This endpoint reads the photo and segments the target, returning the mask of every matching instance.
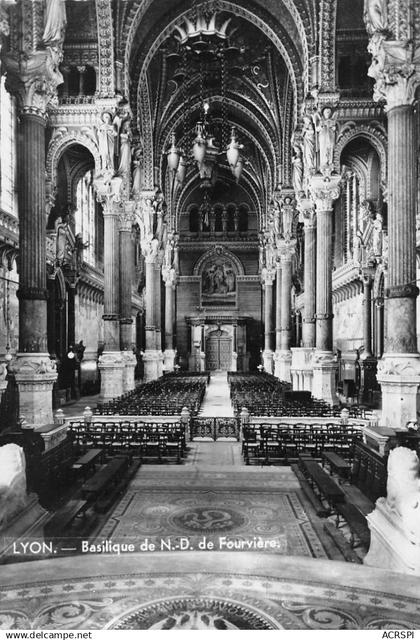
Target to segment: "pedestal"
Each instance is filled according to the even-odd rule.
[[[274,354],[274,375],[281,380],[287,382],[291,382],[291,369],[292,355],[290,350],[277,350]]]
[[[271,350],[264,350],[262,354],[262,358],[264,370],[269,374],[273,374],[273,351]]]
[[[400,353],[387,354],[379,361],[377,378],[382,390],[382,424],[394,428],[406,428],[409,421],[417,422],[420,408],[418,393],[420,382],[420,356],[416,354]]]
[[[176,356],[176,351],[173,349],[165,349],[164,353],[163,354],[163,365],[164,369],[166,372],[170,372],[174,371],[175,362]]]
[[[371,534],[370,548],[364,559],[364,565],[379,567],[386,570],[401,572],[407,574],[420,576],[420,541],[409,540],[402,525],[401,517],[389,508],[385,498],[378,498],[374,512],[367,515],[367,520]]]
[[[315,350],[314,348],[297,347],[291,349],[292,355],[291,367],[290,371],[293,388],[294,391],[308,391],[312,392],[313,380],[313,358]]]
[[[109,400],[120,396],[124,393],[123,380],[123,372],[125,367],[121,352],[117,351],[111,351],[109,352],[104,352],[100,357],[98,361],[98,368],[101,374],[101,388],[100,395],[103,400]]]
[[[321,399],[332,405],[338,404],[338,399],[336,393],[336,374],[338,366],[336,362],[334,361],[332,352],[322,352],[316,351],[313,360],[313,372],[312,393],[314,398]]]
[[[132,351],[129,350],[121,352],[123,364],[122,379],[123,389],[123,393],[131,391],[135,388],[135,370],[137,363],[136,358]]]
[[[36,494],[32,493],[27,496],[25,505],[21,509],[14,517],[1,528],[0,543],[0,558],[5,556],[12,557],[15,562],[18,558],[14,552],[12,547],[22,548],[19,542],[29,543],[35,540],[42,543],[43,541],[43,527],[50,514],[40,505]]]
[[[156,349],[147,349],[144,353],[143,357],[144,371],[144,382],[148,382],[156,379],[162,376],[163,370],[163,356],[162,352]]]
[[[55,362],[51,360],[48,353],[19,353],[13,367],[15,377],[19,392],[19,410],[21,415],[23,415],[28,423],[36,428],[53,423],[52,395],[53,385],[57,378],[57,374],[55,366]]]

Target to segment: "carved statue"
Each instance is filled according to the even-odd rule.
[[[135,197],[139,197],[143,184],[143,152],[141,148],[137,148],[134,153],[133,167],[132,184],[132,192]]]
[[[24,505],[26,501],[26,477],[25,468],[26,466],[24,453],[22,448],[15,444],[8,444],[0,447],[0,528],[8,522]]]
[[[361,230],[362,229],[358,229],[355,236],[354,235],[353,257],[354,262],[359,265],[362,263],[363,255],[363,234]]]
[[[319,157],[319,169],[323,172],[333,165],[333,157],[336,138],[337,124],[336,115],[330,107],[324,107],[321,112],[321,114],[316,113],[314,116],[315,127],[317,134]]]
[[[114,172],[115,139],[117,135],[116,129],[112,123],[112,118],[111,113],[104,111],[101,117],[102,124],[98,127],[98,142],[101,165],[101,170]]]
[[[130,127],[130,123],[128,120],[123,122],[120,135],[119,159],[118,174],[121,175],[129,175],[131,167],[131,146],[132,136]]]
[[[44,15],[44,30],[42,39],[44,44],[50,46],[54,43],[56,44],[64,42],[64,40],[66,21],[66,15],[65,0],[46,0]]]
[[[302,149],[300,145],[296,144],[293,147],[294,154],[292,160],[292,183],[296,196],[299,196],[303,190],[303,164]]]
[[[83,253],[85,249],[89,247],[89,242],[84,243],[83,240],[82,233],[77,233],[75,237],[75,243],[74,247],[76,268],[78,272],[82,266],[83,260]]]
[[[61,217],[59,217],[56,222],[56,260],[58,264],[62,264],[66,257],[67,233],[67,223],[64,223]]]
[[[403,529],[412,543],[420,544],[420,463],[417,455],[415,451],[402,447],[398,447],[390,451],[388,462],[387,495],[386,502],[389,508],[401,516]]]
[[[365,0],[364,7],[364,19],[368,33],[371,35],[375,32],[384,32],[387,28],[387,5],[386,0]]]
[[[375,219],[373,223],[372,240],[372,248],[374,256],[378,257],[382,255],[383,243],[383,219],[381,214],[377,212]]]
[[[315,137],[315,128],[312,119],[307,115],[303,117],[303,129],[302,133],[303,139],[303,157],[305,174],[310,175],[314,173],[316,168],[316,160]]]

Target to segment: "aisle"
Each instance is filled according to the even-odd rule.
[[[219,416],[228,417],[233,417],[234,415],[233,409],[230,398],[230,391],[227,379],[227,372],[215,372],[211,374],[210,382],[207,387],[203,402],[200,410],[199,415],[205,417],[215,417]]]

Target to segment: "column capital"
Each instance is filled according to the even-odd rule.
[[[59,68],[62,57],[61,46],[48,46],[44,49],[25,56],[22,52],[18,57],[7,55],[4,62],[7,73],[6,88],[17,100],[18,108],[22,114],[30,114],[46,118],[48,105],[57,98],[57,88],[64,80]]]
[[[164,280],[166,286],[175,286],[176,282],[176,274],[175,269],[163,266],[162,269],[162,274],[163,282]]]
[[[275,270],[271,269],[268,269],[264,267],[261,272],[261,281],[263,285],[267,286],[272,286],[276,275]]]
[[[292,258],[295,254],[296,240],[294,239],[292,240],[280,240],[278,244],[278,255],[282,264],[291,262]]]
[[[316,226],[316,213],[315,204],[312,199],[308,198],[303,198],[297,201],[297,207],[304,225],[305,230],[308,229],[314,229]]]
[[[386,100],[385,109],[388,111],[398,106],[413,105],[415,98],[415,92],[420,83],[420,56],[418,50],[416,51],[412,42],[386,41],[383,35],[374,34],[367,48],[372,55],[372,63],[367,74],[375,80],[374,99],[378,101]]]
[[[135,201],[128,201],[124,203],[122,208],[119,213],[119,227],[121,231],[131,232],[132,226],[135,221]]]
[[[113,176],[111,172],[106,172],[94,180],[94,187],[96,191],[97,200],[103,204],[103,215],[120,215],[120,210],[114,205],[118,205],[120,201],[120,190],[122,182],[122,178],[118,176]]]
[[[311,177],[310,182],[310,190],[312,198],[316,206],[316,210],[318,214],[321,212],[332,211],[334,201],[340,196],[340,187],[341,177],[337,176],[325,177],[321,175],[316,175]]]

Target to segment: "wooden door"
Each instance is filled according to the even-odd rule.
[[[207,339],[206,346],[206,370],[222,370],[227,371],[231,369],[232,351],[232,339],[225,331],[217,330],[212,332]]]

